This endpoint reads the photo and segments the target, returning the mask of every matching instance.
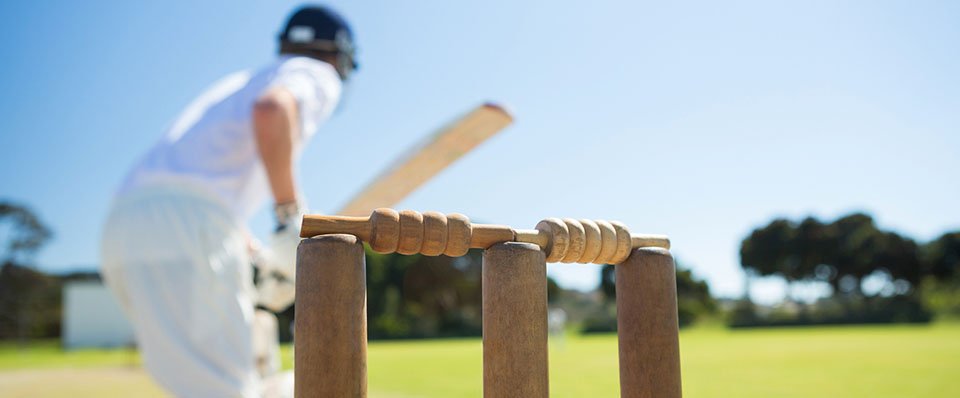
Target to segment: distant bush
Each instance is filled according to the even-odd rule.
[[[617,331],[617,322],[615,305],[602,304],[601,307],[586,318],[584,320],[581,326],[581,334],[602,333],[609,333]]]
[[[30,339],[59,337],[61,326],[62,283],[60,279],[30,268],[8,262],[0,267],[0,339]]]
[[[823,299],[811,306],[803,306],[797,313],[773,309],[764,314],[760,314],[756,306],[746,300],[740,301],[728,315],[728,325],[735,328],[746,327],[822,325],[894,323],[929,323],[934,316],[917,297],[908,295],[896,295],[889,297],[874,296],[846,302],[842,302],[832,298]]]
[[[939,314],[955,316],[960,316],[960,278],[955,278],[952,280],[938,280],[934,278],[928,278],[921,286],[921,293],[925,305],[933,312]]]

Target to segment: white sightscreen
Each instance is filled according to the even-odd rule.
[[[134,341],[134,335],[132,327],[124,315],[118,303],[107,288],[100,281],[70,281],[65,283],[64,288],[63,300],[62,341],[65,348],[101,347],[115,347],[132,345]]]

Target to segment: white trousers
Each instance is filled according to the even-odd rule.
[[[254,295],[251,266],[242,227],[220,203],[198,190],[176,186],[141,188],[117,199],[104,228],[101,250],[103,276],[133,324],[145,367],[163,388],[180,397],[253,397],[261,395],[253,345]]]

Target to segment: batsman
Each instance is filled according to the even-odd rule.
[[[183,397],[284,396],[292,393],[292,379],[278,370],[269,353],[277,350],[275,317],[257,326],[257,306],[280,312],[294,300],[295,254],[299,238],[299,220],[306,203],[295,178],[295,164],[308,140],[339,104],[343,84],[356,68],[353,34],[342,17],[328,8],[311,5],[294,12],[280,34],[279,57],[262,68],[228,75],[203,92],[185,109],[161,139],[129,172],[117,193],[103,231],[101,247],[102,274],[133,325],[145,368],[169,393]],[[277,221],[269,249],[260,246],[246,227],[250,217],[270,201]],[[256,284],[252,264],[258,265]]]

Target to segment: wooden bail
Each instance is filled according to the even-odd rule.
[[[435,212],[398,211],[387,208],[377,209],[368,217],[304,215],[300,237],[341,233],[353,235],[370,244],[372,250],[379,253],[421,254],[431,256],[441,255],[462,256],[471,248],[487,248],[497,243],[514,241],[537,244],[544,252],[548,262],[615,264],[624,261],[632,248],[650,246],[670,248],[669,238],[658,235],[632,235],[624,224],[616,221],[547,218],[538,223],[535,230],[514,230],[509,227],[500,225],[472,224],[466,216],[454,213],[445,215]]]

